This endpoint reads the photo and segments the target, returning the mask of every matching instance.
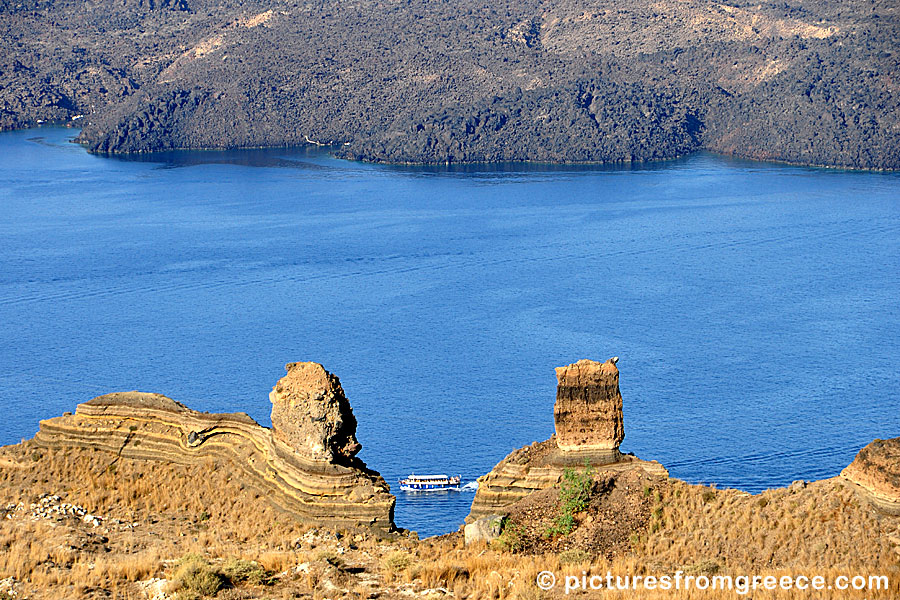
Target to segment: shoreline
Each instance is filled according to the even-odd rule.
[[[200,147],[179,147],[170,149],[132,152],[105,152],[89,150],[87,143],[71,139],[71,143],[80,146],[90,155],[105,158],[151,162],[154,156],[164,156],[171,153],[220,153],[245,151],[249,152],[258,151],[317,149],[338,160],[367,165],[390,167],[408,167],[450,172],[458,168],[463,171],[472,168],[484,167],[499,171],[502,166],[541,167],[585,167],[588,171],[592,166],[610,170],[622,170],[644,166],[661,165],[693,157],[708,155],[730,161],[764,165],[786,166],[820,171],[856,173],[900,173],[900,167],[894,168],[859,167],[814,163],[797,162],[772,158],[763,159],[737,154],[732,154],[704,148],[700,148],[692,152],[666,158],[613,161],[549,161],[545,160],[420,162],[407,161],[393,162],[385,160],[369,160],[342,156],[336,151],[345,147],[346,143],[339,142],[331,143],[306,142],[299,144],[285,144],[250,146]],[[1,129],[0,134],[48,129],[64,129],[81,130],[81,126],[65,121],[18,128]]]

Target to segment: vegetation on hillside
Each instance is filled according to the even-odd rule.
[[[405,536],[386,536],[364,531],[334,531],[293,521],[231,475],[226,465],[182,466],[121,458],[111,472],[108,453],[82,450],[38,450],[28,442],[0,450],[0,581],[11,582],[19,597],[41,599],[147,598],[160,592],[182,598],[377,598],[432,597],[526,599],[565,597],[561,586],[545,595],[535,584],[538,573],[550,570],[557,576],[659,574],[800,575],[886,574],[890,590],[848,591],[833,598],[886,600],[900,597],[900,518],[877,514],[837,478],[753,495],[651,476],[637,470],[618,473],[573,469],[559,487],[536,493],[512,506],[500,540],[491,546],[465,546],[460,532],[421,541]],[[100,526],[64,512],[41,512],[47,498],[57,498],[101,518]],[[705,598],[716,600],[735,597],[735,592],[646,592],[640,598]],[[568,535],[544,536],[568,507],[573,517]],[[797,598],[790,592],[756,592],[752,598]]]
[[[96,152],[142,152],[183,147],[226,147],[301,144],[310,141],[339,145],[341,156],[375,161],[436,163],[515,160],[567,162],[612,162],[669,158],[704,148],[748,157],[837,166],[900,168],[900,95],[899,8],[889,0],[750,2],[746,0],[612,3],[607,0],[447,2],[368,0],[355,1],[157,0],[96,1],[0,0],[0,130],[57,121],[85,127],[80,139]]]

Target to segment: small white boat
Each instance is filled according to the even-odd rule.
[[[433,475],[416,475],[412,474],[405,478],[399,480],[400,489],[404,491],[413,491],[417,492],[422,491],[460,491],[460,486],[461,476]]]

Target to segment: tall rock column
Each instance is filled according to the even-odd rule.
[[[564,452],[576,452],[580,454],[608,454],[613,461],[618,457],[618,448],[624,437],[623,402],[618,383],[619,375],[616,356],[603,363],[585,359],[569,365],[556,368],[558,383],[554,415],[557,447]]]
[[[535,492],[559,485],[567,468],[578,468],[587,463],[605,473],[618,473],[638,469],[657,477],[669,477],[666,469],[656,461],[644,461],[630,454],[621,454],[618,449],[624,437],[623,402],[618,383],[617,356],[602,363],[585,359],[556,369],[558,383],[554,414],[556,435],[543,442],[537,442],[513,451],[488,473],[478,479],[479,485],[467,522],[491,515],[504,514],[507,507]]]

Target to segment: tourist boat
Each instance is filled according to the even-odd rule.
[[[400,489],[404,491],[446,491],[450,490],[459,491],[460,487],[461,476],[433,475],[416,475],[412,474],[405,478],[399,480]]]

